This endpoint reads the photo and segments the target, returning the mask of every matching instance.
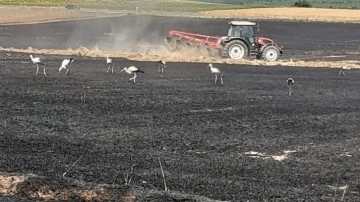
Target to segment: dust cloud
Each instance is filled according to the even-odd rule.
[[[127,16],[123,16],[121,19],[117,18],[105,22],[101,20],[92,19],[89,23],[80,22],[75,24],[64,38],[63,45],[57,46],[63,48],[53,48],[56,49],[70,49],[81,54],[100,55],[109,54],[114,57],[128,55],[141,55],[146,58],[150,58],[154,56],[163,57],[201,57],[206,57],[207,53],[195,48],[187,49],[178,47],[176,52],[170,50],[166,47],[165,42],[169,29],[161,25],[161,22],[155,17],[148,18],[148,16],[140,15],[131,15]]]

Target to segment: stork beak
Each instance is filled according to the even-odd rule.
[[[124,67],[120,72],[120,73],[124,71],[125,69]]]

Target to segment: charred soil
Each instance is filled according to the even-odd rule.
[[[57,71],[62,57],[47,55],[47,77],[42,75],[34,76],[35,69],[25,54],[2,52],[0,64],[1,101],[0,140],[0,170],[9,173],[29,173],[59,180],[67,169],[66,177],[89,183],[124,185],[124,174],[132,175],[131,186],[151,190],[165,190],[159,160],[162,164],[168,189],[181,193],[204,196],[219,200],[258,201],[281,200],[329,201],[340,197],[341,189],[336,196],[333,187],[349,185],[344,198],[350,201],[360,200],[357,161],[359,154],[358,137],[360,113],[358,105],[360,97],[358,88],[360,72],[356,70],[348,70],[345,76],[339,76],[338,69],[279,67],[259,67],[240,65],[214,64],[224,72],[224,86],[215,85],[213,76],[203,63],[169,63],[164,75],[158,75],[156,63],[131,61],[123,59],[115,59],[116,66],[114,75],[105,73],[107,67],[103,58],[76,57],[69,76],[58,75]],[[136,84],[128,81],[129,75],[125,73],[119,74],[120,67],[135,65],[146,71],[138,76]],[[294,78],[293,95],[288,96],[286,80],[290,77]],[[78,163],[71,169],[71,165],[79,159]],[[172,201],[171,196],[164,201]]]

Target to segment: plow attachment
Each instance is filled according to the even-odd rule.
[[[173,51],[185,50],[188,49],[193,50],[199,52],[203,54],[214,56],[219,56],[219,51],[221,48],[221,37],[215,36],[211,36],[198,34],[179,31],[173,30],[172,29],[169,33],[168,37],[165,38],[165,44],[168,50]]]

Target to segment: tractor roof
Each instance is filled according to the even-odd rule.
[[[252,26],[256,25],[256,23],[247,21],[231,21],[228,23],[232,25],[245,26]]]

